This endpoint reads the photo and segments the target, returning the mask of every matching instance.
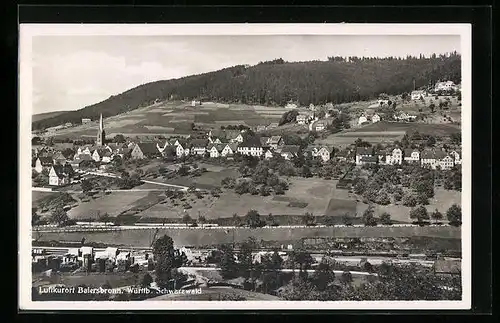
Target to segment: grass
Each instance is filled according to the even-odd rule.
[[[49,278],[48,277],[42,278],[42,274],[38,277],[48,281],[52,284],[63,284],[67,286],[74,286],[83,285],[99,287],[106,283],[110,284],[112,288],[117,288],[127,286],[136,285],[140,280],[140,274],[128,273],[81,273],[77,274],[65,273],[58,273]]]
[[[61,193],[57,192],[50,192],[36,191],[32,190],[32,201],[33,205],[34,203],[39,201],[50,196],[54,196]]]
[[[107,212],[109,216],[114,217],[118,216],[119,214],[132,208],[137,201],[148,195],[148,192],[114,192],[108,195],[105,195],[96,199],[91,199],[89,202],[81,203],[74,208],[68,211],[69,217],[76,220],[81,219],[88,219],[90,218],[97,219],[99,211],[101,215]]]
[[[433,124],[410,122],[412,123],[394,122],[390,122],[380,121],[382,122],[373,123],[366,126],[354,129],[347,132],[384,132],[403,131],[409,133],[417,131],[422,134],[425,134],[437,136],[448,136],[454,133],[460,132],[460,126],[453,124]]]
[[[223,243],[232,243],[234,238],[235,243],[243,242],[250,237],[254,237],[258,240],[271,241],[287,241],[310,237],[332,236],[340,238],[401,237],[420,237],[461,239],[461,227],[431,227],[425,226],[423,227],[320,227],[298,228],[281,228],[283,227],[253,229],[245,228],[231,229],[226,231],[221,229],[185,229],[165,228],[159,229],[157,236],[168,235],[173,239],[175,245],[203,246],[216,245]],[[155,229],[138,229],[134,230],[128,230],[104,232],[69,232],[65,233],[55,232],[46,232],[41,234],[38,241],[80,241],[84,236],[88,243],[95,242],[119,246],[150,247]]]

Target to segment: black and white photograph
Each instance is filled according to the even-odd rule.
[[[21,24],[19,47],[20,202],[19,235],[20,307],[26,309],[471,309],[471,26],[466,24],[203,24],[163,25]]]

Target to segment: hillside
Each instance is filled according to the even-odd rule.
[[[62,114],[67,113],[67,111],[54,111],[56,112],[51,112],[36,114],[32,115],[32,122],[35,122],[51,118],[56,117]]]
[[[414,79],[417,87],[428,85],[443,79],[449,79],[457,83],[461,81],[461,55],[454,54],[447,57],[443,56],[428,58],[408,57],[404,59],[394,58],[352,58],[348,61],[344,59],[332,57],[327,61],[293,62],[285,62],[281,60],[261,63],[255,66],[247,67],[241,65],[203,74],[190,76],[178,79],[160,81],[144,84],[96,104],[77,110],[33,122],[33,129],[40,129],[68,122],[80,123],[82,118],[96,119],[100,113],[108,117],[150,105],[156,101],[164,101],[172,98],[181,99],[199,98],[216,102],[271,105],[282,105],[291,100],[297,101],[301,104],[319,104],[329,102],[338,103],[371,99],[381,93],[396,94],[413,90]]]

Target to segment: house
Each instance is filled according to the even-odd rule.
[[[161,153],[163,153],[164,150],[169,146],[170,146],[170,144],[168,140],[166,140],[163,142],[158,141],[156,144],[156,146],[157,150]]]
[[[457,87],[454,83],[453,81],[446,81],[444,82],[437,82],[435,85],[434,90],[437,92],[444,91],[448,91],[456,89]]]
[[[82,167],[81,166],[82,162],[86,161],[90,161],[93,160],[90,155],[86,154],[82,154],[80,155],[75,155],[74,159],[71,161],[69,163],[73,169]]]
[[[272,149],[268,148],[269,149],[265,149],[264,156],[265,159],[270,159],[274,157],[274,153]]]
[[[93,121],[89,118],[82,118],[81,121],[82,125],[83,124],[91,123]]]
[[[188,156],[190,153],[190,146],[188,142],[184,140],[178,140],[177,143],[179,144],[175,145],[176,147],[176,155],[177,157]]]
[[[222,157],[231,157],[237,152],[238,144],[236,143],[232,143],[228,144],[225,144],[221,154]]]
[[[321,131],[325,130],[326,126],[326,123],[322,121],[318,121],[320,122],[317,122],[314,126],[315,131]]]
[[[300,151],[300,146],[296,145],[285,145],[281,148],[280,153],[280,154],[285,160],[289,160],[297,156]]]
[[[158,157],[161,155],[157,148],[156,143],[152,142],[140,142],[135,145],[131,152],[131,158],[134,159],[138,159],[153,158]]]
[[[255,137],[250,137],[252,138],[248,138],[240,144],[237,148],[237,152],[244,155],[248,155],[260,157],[263,153],[263,148],[260,142],[260,139]]]
[[[359,160],[358,166],[359,165],[372,164],[377,164],[378,162],[378,157],[376,156],[362,156]]]
[[[220,144],[224,143],[222,141],[219,137],[213,136],[209,136],[208,138],[208,142],[212,144]]]
[[[284,142],[282,138],[282,136],[273,136],[269,138],[266,144],[268,146],[271,148],[276,149],[284,144]]]
[[[423,167],[429,167],[433,169],[435,169],[438,164],[437,159],[436,161],[436,156],[434,151],[426,149],[427,150],[422,151],[420,155],[420,160],[422,168]]]
[[[201,156],[205,155],[206,151],[206,148],[208,144],[208,140],[204,139],[195,139],[191,141],[191,149],[190,153],[194,155],[201,155]]]
[[[39,173],[40,173],[44,170],[42,169],[46,169],[52,166],[54,163],[53,159],[50,157],[38,157],[36,160],[34,169]]]
[[[420,159],[420,151],[415,149],[405,149],[404,152],[404,161],[410,164],[415,163],[419,163]]]
[[[341,150],[343,151],[336,152],[335,157],[337,161],[344,162],[353,162],[354,160],[351,151],[347,150]]]
[[[258,132],[265,131],[267,127],[267,125],[258,125],[256,128],[256,132]]]
[[[461,165],[462,161],[461,152],[460,150],[452,150],[450,153],[450,154],[454,159],[454,163],[458,165]]]
[[[383,150],[377,150],[376,155],[378,159],[378,163],[384,165],[385,165],[387,160],[389,160],[392,156],[393,155],[386,150],[382,149]]]
[[[454,157],[450,155],[447,155],[438,160],[439,165],[442,170],[448,170],[453,168],[455,164],[454,163]]]
[[[306,115],[302,114],[298,114],[300,115],[297,115],[296,120],[297,124],[306,124],[306,119],[307,119]]]
[[[296,109],[298,107],[297,104],[291,103],[289,103],[285,105],[285,108],[290,109]]]
[[[201,105],[201,101],[193,100],[192,99],[191,106],[194,107],[200,105]]]
[[[111,162],[113,158],[113,154],[106,149],[103,149],[101,152],[100,157],[101,155],[101,163],[109,163]]]
[[[323,161],[324,162],[326,162],[330,160],[333,154],[334,149],[332,148],[334,147],[329,147],[323,146],[325,147],[321,147],[317,152],[316,156],[320,157]]]
[[[366,122],[368,122],[367,118],[364,116],[360,116],[358,120],[358,125],[360,125]]]
[[[373,124],[374,123],[375,123],[380,121],[381,119],[379,115],[378,114],[374,114],[371,119]]]
[[[316,106],[315,108],[314,104],[311,103],[309,106],[309,110],[311,111],[315,111],[316,110]]]
[[[403,153],[401,149],[399,148],[395,148],[389,153],[390,152],[386,152],[386,158],[385,163],[389,165],[401,165],[403,160]]]
[[[261,136],[260,139],[261,145],[264,147],[268,146],[268,143],[271,137],[267,137]]]
[[[424,98],[425,94],[425,92],[421,90],[415,90],[417,91],[412,91],[411,94],[411,99],[414,100],[418,100]]]
[[[92,152],[91,157],[95,162],[100,162],[101,157],[100,156],[99,150],[97,149],[96,149]]]
[[[59,186],[66,185],[70,183],[70,178],[73,172],[71,165],[67,164],[63,166],[64,165],[53,165],[50,170],[49,175],[49,185],[55,186]]]
[[[86,145],[78,148],[77,153],[78,155],[83,154],[93,155],[92,154],[92,152],[96,149],[90,145]]]
[[[357,147],[356,152],[356,165],[362,165],[363,163],[362,159],[364,159],[365,163],[368,161],[371,161],[371,158],[374,157],[374,151],[373,147]]]
[[[210,158],[217,158],[221,157],[222,152],[225,147],[223,144],[212,144],[208,146],[207,151],[210,155]]]

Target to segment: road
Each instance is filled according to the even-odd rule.
[[[183,190],[187,190],[189,186],[184,186],[173,184],[164,183],[147,180],[140,180],[145,183],[147,183],[161,186],[175,188]],[[98,171],[94,172],[90,171],[80,171],[81,173],[99,176],[115,178],[119,178],[121,177],[117,175],[112,173],[106,172],[102,172]]]

